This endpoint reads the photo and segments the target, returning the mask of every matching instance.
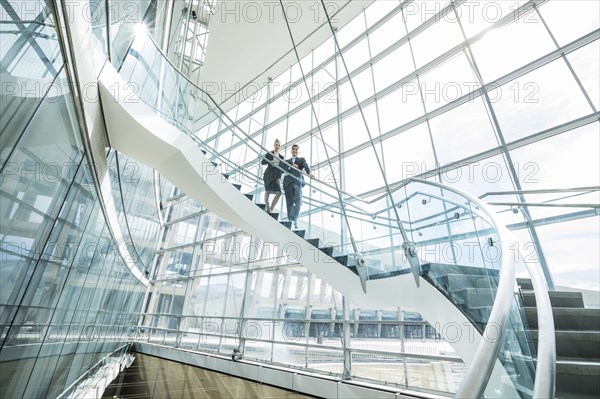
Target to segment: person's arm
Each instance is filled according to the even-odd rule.
[[[263,165],[272,163],[269,161],[272,161],[273,157],[272,153],[268,152],[262,160],[261,163]]]
[[[310,168],[305,159],[304,165],[304,169],[308,175],[311,179],[314,178],[314,174],[312,172],[311,174]]]

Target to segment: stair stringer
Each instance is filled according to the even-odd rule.
[[[212,212],[232,224],[266,242],[281,246],[291,259],[295,260],[362,308],[377,308],[395,306],[407,306],[415,309],[451,344],[468,366],[471,362],[482,336],[461,312],[439,291],[420,277],[420,287],[416,286],[412,273],[367,282],[367,295],[363,292],[360,280],[352,271],[318,249],[281,224],[249,200],[226,179],[222,175],[190,137],[165,121],[136,96],[132,85],[127,84],[110,64],[106,64],[99,78],[100,96],[111,147],[144,164],[156,169],[162,175]],[[500,362],[496,361],[500,367],[495,367],[490,382],[507,382],[511,380]],[[486,393],[495,390],[494,383],[489,383]],[[503,385],[505,396],[507,386]],[[519,395],[514,390],[514,398]]]

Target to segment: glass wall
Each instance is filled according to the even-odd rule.
[[[116,245],[105,219],[104,205],[97,191],[96,179],[108,173],[116,194],[122,194],[116,208],[128,213],[128,223],[124,223],[129,251],[139,254],[139,259],[150,264],[154,256],[158,226],[155,204],[150,211],[147,198],[154,200],[153,184],[140,184],[134,193],[132,183],[122,177],[132,170],[126,159],[118,174],[114,168],[103,170],[90,161],[78,119],[74,94],[68,77],[52,7],[45,1],[2,2],[0,9],[1,112],[0,233],[0,397],[55,397],[72,389],[80,379],[86,378],[109,357],[124,353],[134,337],[147,287],[133,276]],[[147,170],[137,169],[136,184],[147,180]]]
[[[337,43],[330,38],[299,63],[272,80],[263,91],[228,112],[239,126],[246,126],[253,139],[269,148],[275,137],[282,140],[287,159],[291,145],[297,142],[322,184],[315,194],[306,192],[307,202],[318,202],[319,190],[328,190],[322,183],[336,181],[343,190],[362,197],[385,193],[386,183],[392,189],[409,178],[431,179],[466,191],[493,204],[500,218],[522,239],[522,251],[529,260],[551,272],[556,285],[598,290],[600,284],[598,269],[600,258],[582,241],[566,256],[556,249],[564,232],[598,241],[600,234],[598,227],[600,154],[598,147],[599,61],[599,6],[595,2],[554,0],[534,5],[530,2],[453,3],[448,1],[408,2],[377,1],[336,33]],[[199,131],[198,136],[251,171],[259,161],[254,154],[243,155],[243,143],[229,143],[229,127],[214,123]],[[314,227],[318,210],[314,206],[303,213]],[[579,265],[576,279],[571,271],[574,263]]]

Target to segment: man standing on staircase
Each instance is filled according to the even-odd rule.
[[[300,208],[302,204],[302,188],[305,184],[303,180],[302,171],[305,171],[311,179],[314,177],[305,159],[301,157],[298,157],[299,149],[299,145],[293,144],[291,150],[292,157],[285,162],[287,162],[286,173],[283,183],[287,209],[288,221],[293,222],[295,228],[297,228],[297,219],[300,212]]]

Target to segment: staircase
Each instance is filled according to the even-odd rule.
[[[241,193],[242,187],[234,183],[230,173],[221,173],[217,163],[210,158],[196,138],[182,127],[169,123],[149,107],[155,102],[131,101],[136,95],[111,66],[106,65],[99,79],[100,96],[111,147],[157,170],[167,179],[223,219],[263,241],[280,245],[285,253],[288,246],[294,247],[292,258],[363,308],[379,308],[385,306],[406,306],[416,308],[428,321],[444,326],[467,326],[469,333],[449,336],[455,349],[467,363],[472,360],[479,345],[483,340],[482,335],[469,328],[472,324],[480,333],[489,317],[498,277],[497,271],[474,267],[467,269],[448,265],[430,266],[426,274],[424,268],[420,278],[431,277],[432,284],[415,284],[411,269],[404,261],[390,267],[372,256],[364,266],[356,266],[354,254],[336,253],[335,249],[315,238],[307,238],[305,230],[292,230],[290,222],[279,222],[279,214],[265,212],[265,205],[253,202],[253,195]],[[520,390],[514,376],[526,374],[520,364],[504,363],[508,357],[493,360],[499,365],[491,369],[491,384],[486,387],[492,395],[500,393],[515,398]],[[445,333],[456,330],[442,328],[441,335],[446,339]],[[464,219],[470,227],[471,216]],[[522,328],[514,330],[514,334],[523,332]],[[111,87],[124,88],[115,92]],[[401,248],[389,248],[391,252]]]
[[[422,264],[421,276],[440,291],[463,312],[479,332],[483,333],[493,305],[495,292],[498,282],[499,275],[498,270],[473,267],[433,263]]]
[[[303,229],[292,229],[292,222],[286,221],[279,221],[279,213],[266,212],[269,216],[278,221],[283,226],[290,230],[299,237],[303,239],[308,243],[326,255],[342,265],[348,267],[356,274],[358,274],[354,265],[354,260],[352,256],[344,255],[334,255],[336,252],[334,246],[322,245],[319,238],[309,238],[305,237],[307,231]],[[248,200],[253,201],[255,195],[246,193],[244,195]],[[263,203],[255,203],[259,208],[266,211],[266,205]],[[233,185],[237,190],[241,190],[242,186],[234,182]],[[229,176],[226,172],[222,175],[227,179]],[[205,155],[206,151],[202,150]]]
[[[600,309],[585,308],[581,292],[557,291],[549,292],[556,332],[557,367],[556,374],[556,398],[600,398]],[[534,342],[537,346],[537,315],[532,285],[530,280],[520,278],[516,280],[520,288],[524,309]]]

